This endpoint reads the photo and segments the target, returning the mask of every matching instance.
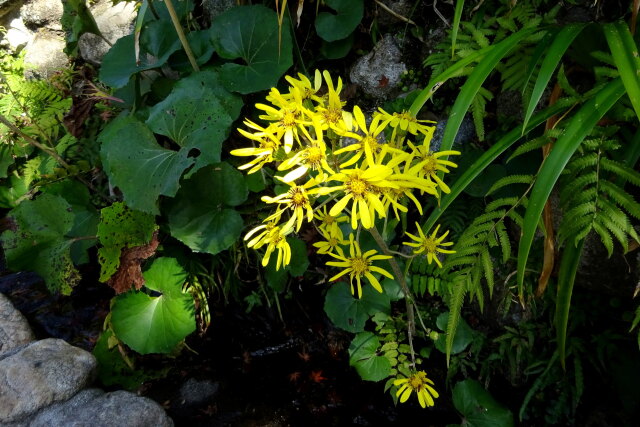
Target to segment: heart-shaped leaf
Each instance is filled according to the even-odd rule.
[[[319,36],[324,40],[330,42],[343,39],[349,36],[356,28],[362,19],[364,10],[363,0],[324,0],[325,4],[336,11],[336,14],[325,12],[320,13],[316,19],[315,24],[316,30]]]
[[[474,380],[468,379],[457,383],[453,390],[453,399],[454,405],[464,418],[463,425],[471,427],[483,427],[502,426],[509,427],[514,425],[513,414],[501,405],[484,389],[480,383]]]
[[[384,293],[379,293],[370,286],[363,286],[363,293],[362,298],[358,299],[351,294],[350,285],[344,282],[340,282],[333,285],[326,294],[324,308],[327,315],[336,326],[350,332],[360,332],[364,330],[364,326],[369,317],[379,312],[390,313],[390,298]]]
[[[227,163],[222,163],[218,165],[205,167],[184,181],[181,189],[173,200],[166,202],[169,206],[168,212],[169,226],[172,235],[197,252],[204,252],[215,254],[230,247],[239,237],[244,223],[240,214],[233,209],[228,209],[227,206],[235,206],[245,201],[248,194],[248,189],[241,173]],[[212,186],[217,190],[211,192]]]
[[[391,372],[391,365],[389,359],[383,355],[378,355],[378,351],[380,344],[378,337],[374,334],[370,332],[362,332],[355,336],[350,345],[349,349],[350,361],[350,365],[354,367],[362,379],[369,381],[379,381],[389,376]]]
[[[278,19],[276,13],[272,10],[260,5],[240,6],[231,9],[219,15],[213,20],[210,31],[213,43],[219,56],[226,59],[242,59],[246,64],[232,63],[226,63],[221,68],[221,79],[227,89],[245,94],[267,89],[273,87],[284,73],[292,64],[292,45],[288,19],[284,21],[280,41],[278,35]]]
[[[157,258],[148,271],[143,274],[148,288],[161,293],[161,296],[151,296],[143,292],[133,291],[117,296],[112,304],[111,319],[113,329],[118,338],[134,350],[141,354],[158,353],[170,353],[178,343],[195,330],[195,309],[193,299],[190,294],[182,292],[182,285],[187,276],[185,272],[174,258]]]

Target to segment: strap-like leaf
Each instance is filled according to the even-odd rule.
[[[566,338],[569,313],[571,302],[572,291],[579,262],[585,240],[581,240],[577,247],[571,244],[567,245],[564,250],[561,261],[558,279],[558,292],[556,302],[556,310],[555,321],[559,354],[563,370],[565,367],[565,360]]]
[[[451,193],[444,195],[441,200],[439,207],[433,210],[431,214],[425,223],[423,229],[429,231],[438,220],[438,219],[447,208],[464,190],[480,173],[500,155],[522,137],[522,129],[519,127],[510,132],[493,145],[476,160],[456,181],[451,188]],[[557,105],[553,105],[536,114],[530,121],[525,130],[525,134],[529,132],[552,116],[559,113],[568,107]]]
[[[582,30],[586,26],[583,24],[572,24],[561,29],[554,39],[542,62],[539,73],[526,110],[524,121],[525,127],[528,122],[535,108],[562,58],[564,54],[575,38]]]
[[[624,87],[620,79],[608,83],[605,87],[586,103],[582,107],[572,118],[565,132],[557,141],[553,149],[542,165],[538,178],[532,190],[524,220],[523,234],[519,244],[518,257],[518,281],[519,295],[522,302],[524,298],[523,292],[524,274],[526,265],[533,240],[543,208],[557,180],[573,154],[584,139],[592,130],[595,125],[625,92]]]
[[[452,37],[451,57],[453,58],[455,53],[456,41],[460,24],[460,22],[464,5],[464,0],[456,0],[456,4],[452,28],[452,34],[451,39]]]
[[[637,116],[640,120],[640,76],[638,73],[640,69],[640,60],[637,47],[629,30],[624,22],[604,24],[603,28],[606,38],[613,56],[613,58]]]

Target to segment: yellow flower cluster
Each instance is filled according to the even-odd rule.
[[[275,163],[278,173],[276,177],[288,190],[278,195],[261,197],[264,202],[275,205],[275,212],[247,234],[248,246],[256,249],[267,247],[262,262],[266,267],[273,252],[278,251],[276,269],[289,263],[291,250],[285,236],[299,231],[305,222],[314,223],[324,240],[314,244],[319,253],[331,255],[335,260],[326,264],[344,269],[330,280],[335,280],[344,275],[349,275],[353,293],[361,297],[361,280],[366,279],[377,291],[383,290],[375,274],[393,278],[392,274],[372,263],[390,258],[373,250],[362,252],[355,236],[360,228],[371,229],[378,218],[387,218],[391,208],[396,219],[400,212],[408,212],[407,204],[412,203],[422,215],[421,198],[451,191],[437,174],[457,165],[445,159],[450,155],[461,154],[456,151],[431,152],[429,146],[434,130],[433,122],[418,120],[407,112],[389,114],[381,109],[373,113],[369,123],[359,106],[347,111],[341,98],[342,80],[333,81],[328,72],[316,71],[313,81],[301,74],[297,78],[285,77],[290,86],[286,94],[272,88],[266,99],[269,104],[255,104],[262,114],[258,117],[267,124],[261,125],[246,119],[240,133],[254,143],[253,147],[231,150],[232,155],[251,158],[238,168],[251,174],[261,170],[266,165]],[[420,238],[410,235],[429,258],[437,260],[435,252],[447,252],[436,247],[448,245],[437,239],[435,248],[421,240],[426,239],[422,233]],[[351,231],[339,226],[344,223],[350,224]]]

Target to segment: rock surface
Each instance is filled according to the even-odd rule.
[[[36,29],[44,27],[51,29],[60,31],[62,30],[61,21],[63,13],[63,6],[61,0],[32,0],[21,7],[21,16],[24,23],[28,28]]]
[[[237,4],[236,0],[203,0],[202,5],[204,13],[210,23],[216,16],[217,16],[229,9],[236,6]]]
[[[47,339],[35,342],[14,354],[0,361],[0,420],[7,422],[16,422],[55,402],[67,400],[90,383],[93,379],[96,367],[96,361],[93,355],[81,349],[74,347],[59,339]]]
[[[24,345],[34,340],[34,337],[28,323],[22,314],[16,310],[8,299],[4,295],[0,294],[0,355]]]
[[[25,78],[41,78],[45,79],[50,77],[57,71],[68,65],[68,59],[63,51],[66,45],[63,36],[58,33],[45,29],[41,29],[29,43],[26,48],[26,53],[24,61],[25,65]]]
[[[351,82],[361,86],[365,93],[378,99],[387,99],[397,94],[401,79],[402,74],[406,72],[407,68],[401,59],[401,52],[393,36],[387,34],[374,48],[372,52],[357,60],[352,69],[350,75]]]
[[[163,408],[157,403],[150,399],[125,391],[117,391],[109,393],[93,388],[82,390],[68,401],[54,404],[38,413],[27,421],[17,426],[42,427],[85,426],[116,427],[126,426],[131,427],[168,427],[173,426],[173,422],[166,414]]]
[[[113,5],[111,0],[101,0],[93,6],[90,9],[98,27],[105,38],[113,44],[120,38],[132,33],[137,13],[134,2],[123,2]],[[109,44],[97,35],[87,33],[82,35],[79,40],[78,44],[80,55],[87,61],[95,65],[99,65],[103,57],[110,48]]]

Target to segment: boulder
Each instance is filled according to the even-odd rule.
[[[68,63],[68,59],[63,51],[66,45],[64,38],[61,34],[45,29],[40,29],[26,47],[26,54],[24,59],[25,67],[25,78],[40,78],[45,79],[50,77],[57,71],[66,67]]]
[[[203,11],[205,16],[210,23],[217,16],[229,9],[236,6],[237,4],[236,0],[203,0],[202,3]]]
[[[365,93],[375,98],[383,100],[390,98],[398,93],[402,75],[407,71],[407,67],[401,60],[401,52],[394,37],[390,35],[386,35],[381,41],[377,43],[372,52],[358,59],[351,70],[350,77],[352,83],[359,85]]]
[[[113,44],[120,38],[133,33],[137,13],[134,2],[123,2],[113,5],[111,0],[99,0],[90,10],[103,36]],[[82,58],[95,65],[99,65],[103,57],[111,46],[101,38],[94,34],[86,33],[81,36],[78,43],[79,51]]]
[[[91,387],[80,392],[68,401],[54,404],[44,409],[36,414],[23,425],[31,427],[63,427],[67,426],[116,427],[126,426],[131,427],[168,427],[173,426],[173,422],[166,414],[163,408],[156,402],[148,398],[142,397],[126,391],[117,391],[109,393]]]
[[[33,0],[24,5],[20,10],[22,19],[27,27],[34,30],[45,27],[53,30],[62,31],[61,20],[63,13],[63,6],[61,0]]]
[[[18,51],[26,46],[33,36],[33,34],[25,25],[20,16],[16,14],[12,19],[10,19],[6,27],[7,31],[2,42],[3,47],[7,47],[14,51]]]
[[[14,308],[10,301],[2,294],[0,294],[0,355],[26,344],[34,340],[34,335],[28,323],[22,314]]]
[[[93,355],[81,349],[74,347],[59,339],[45,339],[31,344],[7,358],[0,360],[0,420],[8,423],[17,422],[45,407],[53,403],[67,400],[90,383],[94,377],[97,363]]]

